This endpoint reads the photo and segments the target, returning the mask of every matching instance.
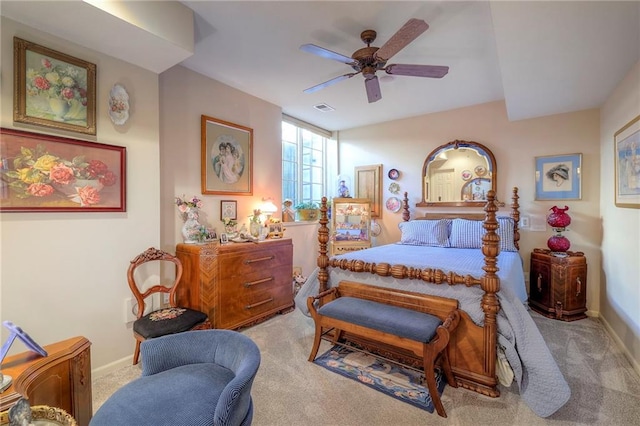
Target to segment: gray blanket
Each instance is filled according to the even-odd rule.
[[[498,275],[501,280],[501,291],[497,294],[501,305],[497,320],[498,326],[498,343],[502,348],[513,371],[523,400],[539,417],[549,417],[570,399],[570,389],[532,318],[523,304],[521,287],[525,284],[521,259],[517,253],[503,252],[498,259]],[[402,259],[396,263],[419,267],[418,261],[424,266],[425,261],[416,259],[428,259],[429,267],[481,277],[484,272],[481,268],[484,263],[482,254],[477,249],[458,249],[426,247],[406,246],[391,244],[373,249],[346,254],[341,256],[371,262],[378,255],[377,260]],[[480,306],[483,291],[477,287],[468,288],[463,286],[436,285],[414,280],[401,280],[364,273],[359,274],[332,268],[329,277],[329,287],[337,286],[341,280],[356,281],[378,286],[431,294],[458,299],[461,309],[465,310],[476,324],[483,325],[484,314]],[[296,305],[305,315],[309,315],[306,305],[307,297],[318,294],[319,288],[316,268],[295,297]]]

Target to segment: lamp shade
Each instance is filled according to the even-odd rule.
[[[260,209],[264,214],[270,215],[276,212],[278,207],[274,204],[272,199],[270,198],[264,199],[263,197],[263,202]]]

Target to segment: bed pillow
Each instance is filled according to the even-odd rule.
[[[482,248],[482,238],[485,233],[482,221],[462,219],[453,219],[451,226],[451,232],[449,238],[450,246],[456,248]],[[508,217],[496,217],[499,225],[497,232],[500,238],[500,251],[518,251],[514,243],[514,223],[512,218]]]
[[[400,223],[399,227],[401,231],[401,237],[400,244],[413,245],[440,247],[450,247],[449,238],[448,239],[449,232],[450,220],[445,219],[439,220],[416,220]]]

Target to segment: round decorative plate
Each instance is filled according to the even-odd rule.
[[[373,220],[372,219],[371,226],[371,235],[375,237],[379,236],[381,232],[381,228],[377,221]]]
[[[110,91],[109,102],[109,107],[108,114],[114,124],[119,125],[125,124],[129,117],[129,96],[124,87],[116,83]]]
[[[476,175],[481,177],[485,175],[487,172],[486,168],[484,166],[480,165],[477,165],[474,170],[476,174]]]
[[[400,172],[396,169],[390,169],[388,173],[388,177],[393,180],[395,180],[399,178]]]
[[[394,212],[398,212],[401,208],[401,204],[400,200],[396,197],[391,197],[387,199],[386,204],[386,208],[391,211]]]
[[[398,183],[394,182],[392,182],[389,186],[388,190],[392,193],[394,194],[398,194],[400,191],[400,187]]]
[[[469,170],[464,170],[461,174],[461,176],[464,181],[468,181],[473,175],[471,171]]]

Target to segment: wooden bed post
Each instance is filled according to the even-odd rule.
[[[410,220],[410,215],[408,199],[408,192],[405,191],[404,194],[403,202],[403,206],[402,219],[406,222]]]
[[[520,216],[518,199],[519,199],[518,191],[518,187],[513,187],[512,193],[511,216],[514,221],[514,243],[515,247],[519,250],[519,241],[520,237],[519,228],[519,224]]]
[[[327,197],[322,197],[320,209],[320,217],[319,221],[320,225],[318,232],[319,250],[319,255],[317,261],[317,265],[319,269],[318,273],[319,287],[319,293],[325,292],[328,288],[328,270],[329,258],[327,255],[327,246],[329,239],[329,230],[327,226],[328,222],[327,211]]]
[[[497,377],[495,372],[497,355],[497,314],[500,309],[500,305],[498,300],[496,294],[500,289],[500,280],[496,273],[499,269],[497,266],[497,257],[499,253],[499,237],[496,232],[498,225],[496,214],[498,210],[495,200],[495,191],[491,190],[487,193],[487,203],[484,209],[486,216],[484,223],[485,234],[483,238],[482,252],[484,256],[485,265],[482,269],[486,272],[481,279],[481,287],[485,293],[482,298],[482,307],[485,316],[483,329],[484,333],[484,369],[489,377]]]

